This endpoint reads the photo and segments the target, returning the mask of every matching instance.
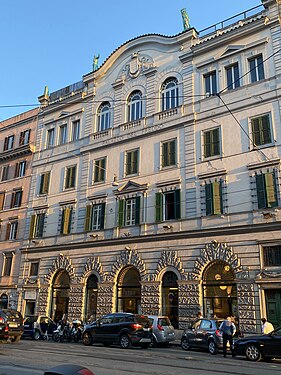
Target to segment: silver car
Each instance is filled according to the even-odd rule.
[[[152,333],[153,335],[150,347],[156,347],[158,343],[159,344],[164,345],[168,345],[169,343],[170,342],[175,340],[175,332],[174,328],[171,323],[169,317],[165,316],[154,316],[150,315],[148,317],[151,323],[153,332]]]

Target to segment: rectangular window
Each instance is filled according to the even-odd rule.
[[[67,207],[62,210],[61,224],[60,233],[61,234],[70,234],[71,232],[72,215],[73,209],[68,207]]]
[[[49,190],[50,174],[50,172],[46,172],[41,175],[39,191],[40,196],[42,194],[48,194]]]
[[[240,87],[239,68],[238,63],[237,63],[227,67],[226,66],[227,84],[227,89],[230,90]]]
[[[47,148],[53,147],[54,145],[54,137],[55,131],[54,133],[54,128],[50,129],[47,132],[46,147]]]
[[[139,157],[139,149],[135,149],[137,150],[127,151],[126,153],[126,157],[125,174],[126,176],[130,175],[137,174],[139,170],[139,161],[138,163]]]
[[[4,141],[4,146],[3,150],[5,151],[10,150],[13,148],[14,142],[14,135],[13,135],[6,137]]]
[[[26,161],[22,161],[16,164],[15,173],[15,178],[23,177],[25,175],[26,167]]]
[[[23,191],[20,189],[16,190],[12,193],[11,205],[10,208],[16,208],[21,206],[22,198]]]
[[[13,220],[7,224],[6,239],[7,240],[15,240],[17,239],[18,225],[18,220]]]
[[[214,71],[204,75],[205,90],[205,94],[208,95],[213,95],[217,94],[217,84],[216,71]]]
[[[94,161],[94,183],[104,182],[105,180],[105,176],[106,168],[105,170],[106,164],[106,158],[101,158],[103,159],[98,159]]]
[[[58,144],[61,145],[65,144],[67,140],[67,126],[66,124],[59,127],[59,139]]]
[[[222,181],[214,181],[216,182],[209,183],[205,185],[205,196],[206,212],[206,216],[213,215],[218,215],[223,213],[222,191]]]
[[[264,67],[262,54],[253,58],[249,59],[250,75],[252,84],[254,82],[256,82],[262,80],[265,78],[264,71]]]
[[[170,140],[172,141],[163,142],[162,145],[162,167],[176,166],[176,140]]]
[[[12,264],[13,258],[13,254],[11,253],[9,253],[4,255],[4,261],[3,276],[10,276],[11,274]]]
[[[138,225],[140,222],[140,197],[136,197],[134,198],[124,199],[120,199],[119,201],[118,222],[118,226],[129,226]]]
[[[29,144],[30,136],[30,129],[27,130],[20,133],[19,146],[21,146]]]
[[[32,262],[31,261],[30,268],[29,276],[33,277],[38,276],[39,266],[39,262]]]
[[[275,174],[276,173],[272,172],[271,173],[267,173],[257,174],[256,177],[256,185],[257,193],[258,207],[259,209],[266,208],[276,207],[278,205],[277,194],[276,179]]]
[[[263,247],[263,259],[264,265],[265,267],[270,266],[281,266],[281,246],[279,245],[275,246],[273,246]]]
[[[216,128],[216,129],[209,130],[204,132],[204,158],[212,157],[221,155],[220,146],[220,128]]]
[[[75,141],[79,139],[80,137],[80,120],[75,120],[77,121],[73,121],[72,126],[72,141]]]
[[[86,211],[85,224],[84,226],[86,231],[97,230],[105,229],[104,228],[105,208],[105,203],[101,203],[99,204],[89,205],[86,207]]]
[[[155,213],[156,222],[164,221],[169,220],[173,220],[180,219],[181,217],[181,210],[180,193],[180,189],[177,189],[173,191],[163,192],[156,193],[156,215]]]
[[[254,146],[261,146],[263,145],[272,143],[271,130],[270,120],[269,113],[265,115],[251,119],[252,132],[253,142]]]
[[[30,228],[29,235],[29,239],[34,238],[38,238],[43,237],[44,224],[45,220],[45,213],[36,213],[38,214],[33,214],[31,217]]]
[[[5,192],[0,192],[0,210],[3,210],[4,208],[5,196]]]
[[[5,181],[9,179],[9,165],[5,165],[7,166],[3,166],[2,170],[2,174],[1,179],[3,181]]]
[[[65,189],[75,188],[76,174],[76,166],[66,167],[65,182]]]

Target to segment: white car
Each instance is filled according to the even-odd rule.
[[[160,345],[168,345],[170,342],[175,340],[175,332],[174,328],[171,323],[169,317],[165,316],[159,316],[149,315],[148,317],[152,325],[153,333],[153,338],[150,347],[155,347],[159,344]]]

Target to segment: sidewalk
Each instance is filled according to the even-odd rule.
[[[182,334],[184,330],[180,329],[175,329],[176,338],[175,341],[170,342],[170,345],[177,346],[181,346],[181,340]]]

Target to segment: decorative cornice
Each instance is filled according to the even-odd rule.
[[[252,170],[255,169],[268,167],[273,166],[279,165],[280,163],[280,159],[278,158],[274,158],[276,159],[272,159],[265,161],[260,162],[260,161],[252,163],[247,164],[247,166],[248,170]]]
[[[175,178],[177,179],[163,181],[161,182],[156,183],[156,186],[159,187],[164,187],[170,185],[177,185],[181,183],[181,178]]]
[[[0,154],[0,161],[2,161],[14,159],[21,157],[25,155],[30,155],[35,152],[35,146],[29,144],[17,148],[6,151]]]
[[[219,170],[214,170],[201,173],[198,176],[198,178],[202,180],[203,179],[211,178],[219,176],[225,175],[227,174],[227,170],[225,169],[221,169]]]

